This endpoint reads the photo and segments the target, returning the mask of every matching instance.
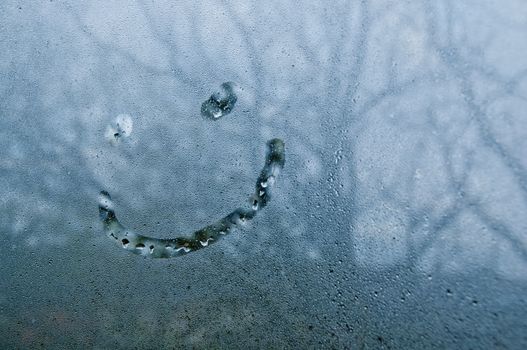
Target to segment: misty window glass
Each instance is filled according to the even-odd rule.
[[[527,346],[527,152],[527,40],[527,5],[521,1],[346,1],[328,2],[60,1],[23,2],[7,0],[0,3],[0,233],[3,245],[0,267],[0,349],[75,349],[271,348],[522,349]]]

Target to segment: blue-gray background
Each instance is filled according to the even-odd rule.
[[[0,329],[0,348],[259,348],[410,348],[523,349],[527,347],[527,29],[527,4],[523,1],[294,1],[133,1],[3,1],[0,5]],[[264,160],[265,142],[274,136],[285,139],[287,161],[271,203],[246,230],[204,250],[174,260],[148,260],[124,252],[103,235],[97,212],[97,193],[104,188],[113,195],[118,216],[128,228],[161,238],[196,230],[246,202]],[[242,89],[234,112],[214,123],[199,116],[200,104],[225,81],[235,81]],[[106,129],[119,114],[129,114],[134,122],[132,135],[113,145],[105,137]]]

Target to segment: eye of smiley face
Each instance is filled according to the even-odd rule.
[[[179,256],[208,246],[219,241],[222,237],[240,228],[268,204],[275,181],[285,163],[285,144],[281,139],[275,138],[268,141],[266,145],[267,149],[264,166],[257,179],[254,192],[249,198],[247,207],[238,208],[219,220],[189,235],[166,239],[161,239],[138,234],[133,232],[122,225],[116,216],[113,203],[110,194],[106,191],[101,191],[99,195],[99,213],[106,235],[124,249],[133,253],[156,258],[166,258]],[[237,101],[235,90],[235,83],[227,82],[221,85],[219,90],[202,103],[201,110],[202,116],[211,120],[217,120],[231,112]]]

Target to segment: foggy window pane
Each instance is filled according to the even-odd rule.
[[[0,233],[3,244],[0,267],[0,349],[434,349],[527,349],[527,74],[527,4],[522,1],[280,1],[28,1],[3,0],[0,4]]]

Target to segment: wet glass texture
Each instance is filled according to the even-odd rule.
[[[526,349],[527,341],[527,4],[522,0],[496,1],[257,1],[2,1],[0,7],[0,349],[171,349],[178,348],[273,349]]]

